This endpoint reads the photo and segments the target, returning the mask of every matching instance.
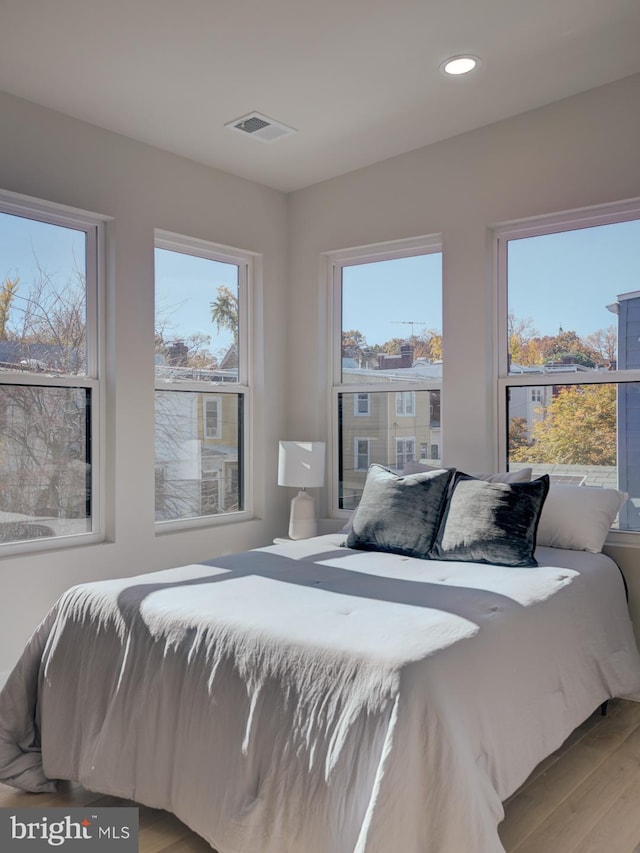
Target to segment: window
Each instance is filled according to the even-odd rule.
[[[356,471],[368,470],[370,463],[370,439],[366,438],[354,438],[354,458],[355,462],[354,467]]]
[[[222,437],[221,424],[221,398],[208,396],[204,401],[205,409],[205,428],[204,435],[205,439],[219,439]]]
[[[370,412],[370,398],[368,393],[359,393],[354,396],[354,416],[369,416]]]
[[[396,392],[396,414],[399,416],[411,416],[415,414],[415,392],[412,391]]]
[[[396,468],[401,474],[406,464],[407,463],[413,461],[415,457],[415,440],[414,436],[409,438],[396,438]]]
[[[93,216],[0,193],[0,253],[3,263],[0,281],[0,546],[29,541],[32,548],[37,540],[48,546],[55,540],[86,542],[88,536],[100,534],[102,527],[100,500],[102,484],[98,468],[101,406],[98,334],[102,240],[102,220]]]
[[[442,378],[442,258],[438,239],[420,238],[329,255],[332,308],[333,397],[332,422],[335,467],[332,473],[332,509],[337,512],[351,508],[359,501],[369,464],[375,462],[399,470],[416,455],[416,447],[427,449],[441,446],[440,401]]]
[[[244,439],[248,378],[246,335],[248,290],[251,261],[250,256],[200,241],[159,232],[156,237],[155,262],[155,446],[156,472],[156,519],[158,523],[190,524],[247,511],[245,495],[246,448]]]
[[[619,488],[631,496],[621,511],[618,523],[621,530],[640,531],[640,291],[640,206],[632,204],[574,213],[498,231],[498,255],[503,328],[500,388],[507,428],[502,441],[508,464],[531,464],[535,474],[549,473],[553,481]]]

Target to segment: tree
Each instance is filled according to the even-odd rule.
[[[414,359],[425,358],[433,361],[442,360],[442,337],[441,333],[434,329],[425,329],[423,333],[419,334],[414,334],[407,338],[401,338],[395,337],[378,346],[373,348],[377,351],[382,352],[388,355],[399,355],[403,346],[408,344],[412,346]]]
[[[365,336],[358,330],[353,329],[351,330],[343,330],[342,335],[342,356],[345,357],[360,360],[364,357],[365,352],[368,348]]]
[[[549,464],[616,465],[616,447],[617,435],[616,386],[608,384],[559,387],[550,404],[544,410],[544,417],[535,423],[532,430],[530,445],[515,446],[510,452],[510,459],[517,462],[533,462]]]
[[[6,330],[9,318],[12,303],[16,295],[19,282],[19,278],[12,279],[7,278],[0,288],[0,340],[6,336]]]
[[[515,455],[529,446],[527,434],[527,426],[526,419],[522,417],[514,417],[509,420],[508,435],[509,459],[516,461]]]
[[[238,298],[226,285],[220,285],[217,289],[217,299],[210,303],[212,320],[216,325],[219,332],[224,327],[232,332],[234,344],[238,343],[239,316],[238,309]]]
[[[29,369],[46,369],[50,371],[74,375],[86,371],[86,284],[84,274],[78,270],[65,283],[59,283],[37,264],[36,275],[26,292],[17,289],[19,279],[15,279],[4,329],[5,337],[14,343],[20,359]],[[5,281],[3,293],[8,293]]]
[[[585,342],[597,355],[597,363],[611,369],[615,367],[617,360],[617,330],[615,326],[610,326],[605,329],[600,329],[589,335],[585,338]]]
[[[572,357],[574,361],[588,367],[596,367],[597,353],[584,340],[579,337],[575,331],[561,331],[557,335],[540,338],[540,346],[544,362],[558,361],[566,357]]]
[[[87,392],[81,388],[26,384],[0,386],[0,403],[2,446],[1,471],[3,505],[15,513],[71,518],[86,517],[88,508],[90,471],[87,455]],[[28,285],[22,285],[19,278],[7,279],[0,288],[0,311],[1,337],[9,343],[12,363],[24,370],[74,375],[86,372],[86,287],[84,274],[78,270],[62,283],[42,268],[36,259],[35,276]]]
[[[508,338],[508,347],[510,363],[529,366],[542,364],[543,358],[538,342],[539,338],[537,330],[533,327],[531,318],[517,318],[513,313],[509,313],[507,330]]]
[[[427,345],[427,352],[426,357],[433,361],[440,361],[443,357],[443,341],[441,333],[434,329],[426,329]]]

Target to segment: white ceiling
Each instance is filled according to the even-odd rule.
[[[640,0],[302,0],[0,0],[0,89],[121,134],[284,191],[293,190],[551,102],[640,71]],[[298,133],[268,145],[225,128],[223,124],[254,110],[297,129]],[[462,78],[446,78],[437,71],[442,59],[464,52],[474,53],[484,60],[479,72]]]

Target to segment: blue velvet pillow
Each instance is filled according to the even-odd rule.
[[[537,566],[534,555],[537,529],[543,505],[549,489],[549,476],[545,475],[530,482],[492,483],[475,479],[458,471],[455,476],[451,492],[431,554],[431,559],[486,563],[516,567]]]
[[[454,469],[444,469],[404,476],[400,476],[379,464],[372,464],[368,471],[361,500],[353,516],[352,525],[345,544],[350,548],[389,552],[427,559],[437,533]]]

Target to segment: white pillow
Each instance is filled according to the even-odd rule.
[[[597,553],[601,552],[607,534],[620,508],[629,496],[625,493],[614,489],[594,487],[552,484],[543,507],[537,533],[537,545],[575,550],[582,550]]]
[[[467,475],[487,482],[498,483],[525,482],[531,481],[532,468],[525,468],[516,471],[495,473],[483,472],[472,472]],[[411,461],[406,463],[403,470],[403,474],[407,475],[429,471],[441,470],[417,461]]]

